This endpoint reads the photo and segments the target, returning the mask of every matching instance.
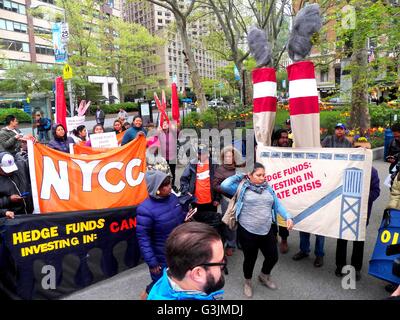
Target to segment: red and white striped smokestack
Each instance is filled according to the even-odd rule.
[[[272,68],[259,68],[252,71],[253,87],[253,122],[257,144],[262,144],[266,146],[271,146],[271,137],[274,128],[277,104],[277,100],[276,93],[277,89],[276,78],[276,71]]]
[[[291,125],[295,147],[320,147],[320,117],[318,93],[315,75],[314,64],[310,61],[302,61],[291,64],[287,67],[289,86],[289,101]]]

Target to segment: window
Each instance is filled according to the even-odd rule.
[[[36,45],[35,48],[37,54],[50,55],[54,55],[54,53],[53,48],[45,46],[40,45]]]
[[[162,23],[164,21],[162,19],[158,19],[158,23]]]
[[[0,46],[1,46],[6,50],[16,51],[25,52],[29,52],[29,44],[27,43],[22,42],[13,40],[4,39],[0,39]]]
[[[157,15],[161,16],[162,14],[163,13],[159,11],[158,10]]]
[[[320,81],[323,82],[328,82],[328,78],[329,74],[328,71],[324,70],[321,70],[320,73]]]
[[[25,9],[25,5],[14,2],[7,0],[0,0],[0,9],[2,9],[14,12],[25,15],[26,11]]]

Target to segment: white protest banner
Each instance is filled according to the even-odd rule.
[[[336,238],[361,241],[365,241],[365,234],[372,161],[372,151],[361,148],[291,148],[268,147],[258,146],[257,151],[257,161],[263,163],[266,168],[266,179],[293,218],[295,230]]]
[[[92,148],[113,148],[118,147],[118,143],[117,139],[116,134],[115,132],[107,132],[105,133],[91,134],[90,137],[91,144]]]
[[[75,129],[80,125],[84,125],[85,123],[85,116],[75,116],[73,117],[66,117],[66,121],[67,129],[68,132],[72,132]]]

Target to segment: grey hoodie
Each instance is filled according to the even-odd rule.
[[[147,189],[149,194],[152,198],[161,199],[156,193],[158,190],[163,181],[169,176],[163,172],[159,171],[147,171],[145,178],[146,179]]]

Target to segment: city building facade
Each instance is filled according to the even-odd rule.
[[[44,67],[50,67],[56,63],[55,60],[52,42],[43,37],[45,34],[50,40],[52,33],[52,22],[44,16],[43,18],[32,15],[32,10],[42,7],[51,10],[57,11],[63,15],[63,9],[56,6],[55,0],[0,0],[0,56],[1,60],[0,71],[0,81],[6,69],[15,66],[26,63],[36,63]],[[115,78],[111,77],[102,77],[94,75],[89,77],[89,81],[101,85],[102,91],[102,95],[108,98],[113,95],[119,99],[119,95]],[[109,0],[102,6],[98,8],[108,15],[112,15],[117,17],[121,17],[121,0]]]
[[[145,96],[148,89],[151,97],[153,88],[168,87],[175,81],[179,92],[183,92],[189,87],[191,87],[189,70],[185,60],[185,54],[182,42],[179,35],[174,32],[171,27],[174,22],[174,15],[168,10],[160,6],[146,2],[139,2],[135,3],[130,3],[123,6],[123,17],[125,21],[139,24],[145,27],[151,34],[156,35],[165,40],[165,43],[155,48],[154,52],[159,58],[158,62],[151,64],[143,65],[144,76],[156,79],[155,83],[148,85],[137,84],[136,89],[142,91]],[[189,25],[188,34],[192,43],[192,48],[201,78],[216,79],[218,67],[226,66],[226,62],[220,61],[216,59],[211,52],[207,51],[201,41],[200,37],[208,32],[207,19],[201,19]],[[184,8],[184,1],[179,1],[179,5]]]

